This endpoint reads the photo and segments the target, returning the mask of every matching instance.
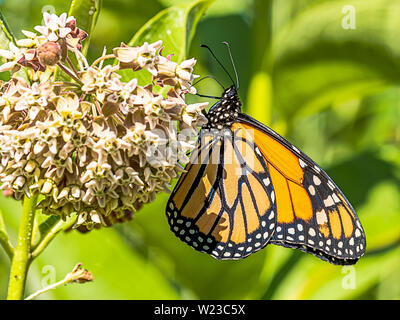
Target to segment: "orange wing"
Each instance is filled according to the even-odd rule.
[[[194,249],[208,253],[218,259],[239,259],[247,256],[265,246],[272,236],[275,227],[274,200],[272,187],[265,162],[254,142],[246,140],[245,134],[246,130],[239,129],[234,132],[229,130],[210,132],[203,129],[200,133],[200,141],[198,147],[192,156],[186,172],[182,174],[167,204],[167,215],[171,230],[183,241],[191,245]]]
[[[366,245],[365,236],[362,226],[353,208],[343,194],[325,172],[308,157],[298,149],[272,130],[247,115],[241,114],[241,123],[234,123],[231,129],[244,128],[253,137],[266,162],[273,187],[276,200],[276,214],[277,224],[271,243],[299,249],[313,254],[322,259],[335,264],[353,264],[364,254]]]

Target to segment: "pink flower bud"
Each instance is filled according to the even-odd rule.
[[[44,65],[49,65],[51,66],[57,64],[61,57],[61,48],[59,44],[54,42],[49,41],[39,46],[37,50],[38,57],[40,62]]]

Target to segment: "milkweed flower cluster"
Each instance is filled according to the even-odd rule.
[[[104,53],[90,65],[82,53],[82,42],[88,35],[78,28],[74,17],[44,13],[44,25],[35,27],[38,33],[22,31],[27,38],[10,45],[9,50],[0,50],[0,56],[7,60],[1,67],[0,71],[10,71],[12,75],[9,81],[0,83],[0,187],[12,194],[17,199],[34,194],[41,195],[39,206],[45,214],[59,215],[63,218],[77,212],[76,227],[82,226],[88,229],[105,226],[131,218],[132,214],[144,204],[153,200],[158,192],[168,191],[169,184],[182,169],[182,165],[188,162],[187,154],[194,148],[197,127],[207,121],[201,111],[206,107],[206,103],[187,105],[185,101],[185,93],[196,93],[191,83],[196,76],[192,73],[196,61],[191,59],[178,63],[172,61],[171,56],[162,57],[162,41],[133,47],[122,44],[110,54]],[[152,82],[142,87],[134,75],[143,68],[152,75]],[[117,71],[128,68],[134,71],[132,78],[125,81]],[[29,77],[21,77],[21,67]],[[105,64],[108,58],[118,63]],[[71,57],[78,63],[72,64]]]

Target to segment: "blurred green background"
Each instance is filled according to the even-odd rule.
[[[333,266],[305,253],[271,245],[241,261],[218,261],[187,246],[171,233],[164,213],[168,194],[160,194],[154,203],[144,206],[129,223],[81,234],[75,231],[59,235],[33,264],[30,271],[27,292],[31,293],[65,276],[78,261],[95,275],[95,282],[61,287],[43,295],[41,299],[381,299],[400,299],[400,0],[361,0],[355,1],[305,0],[217,0],[212,2],[197,26],[187,37],[193,43],[176,58],[197,57],[196,74],[215,76],[226,85],[231,84],[205,50],[198,46],[202,43],[210,45],[230,69],[229,58],[221,40],[230,42],[240,78],[240,93],[246,112],[273,128],[303,150],[328,172],[354,206],[364,227],[367,238],[367,253],[354,267]],[[162,10],[176,4],[191,5],[192,1],[152,0],[104,0],[88,53],[90,61],[101,54],[105,45],[110,50],[122,41],[128,43],[142,25]],[[0,8],[17,38],[22,36],[20,29],[31,30],[41,22],[42,11],[61,13],[69,10],[69,1],[45,0],[1,0]],[[16,237],[20,208],[13,200],[0,197],[0,204],[13,241]],[[179,21],[169,21],[168,14],[149,30],[141,30],[136,40],[153,38],[170,29],[179,34]],[[9,268],[8,257],[0,250],[0,298],[5,299]],[[220,95],[220,88],[211,80],[206,80],[197,86],[199,94]],[[166,41],[166,52],[172,49]],[[190,97],[192,101],[206,100]]]

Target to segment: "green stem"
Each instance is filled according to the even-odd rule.
[[[46,287],[30,295],[26,298],[23,300],[32,300],[41,294],[45,293],[62,285],[63,285],[67,284],[71,282],[71,280],[67,278],[66,278],[62,280]]]
[[[62,285],[65,285],[71,283],[84,283],[89,282],[94,280],[93,276],[88,270],[81,268],[82,263],[77,263],[79,264],[76,264],[72,271],[66,275],[64,279],[60,281],[46,287],[32,294],[26,298],[24,299],[27,300],[31,300],[35,298],[41,294],[49,291],[58,287]]]
[[[12,259],[14,255],[14,249],[11,243],[8,239],[3,239],[0,234],[0,243],[3,248],[10,259]]]
[[[61,63],[59,62],[58,61],[57,65],[61,70],[73,79],[78,83],[81,85],[83,84],[79,78],[75,75],[73,71]]]
[[[8,291],[8,300],[22,300],[24,295],[25,286],[29,265],[31,260],[30,253],[32,232],[34,221],[36,202],[37,204],[37,195],[32,195],[29,199],[26,195],[23,202],[23,207],[18,236],[17,244],[11,266],[10,277]]]
[[[107,54],[109,55],[104,55],[98,58],[93,62],[91,66],[93,67],[97,65],[98,63],[107,59],[114,59],[116,58],[114,54]]]
[[[74,224],[76,219],[69,219],[66,221],[61,220],[56,224],[54,225],[42,239],[40,239],[40,242],[32,249],[31,260],[34,260],[49,244],[56,236],[60,231],[64,230],[69,227],[70,227]]]
[[[7,234],[6,226],[3,219],[2,213],[0,210],[0,244],[4,249],[8,256],[9,256],[10,260],[12,260],[14,253],[14,248],[9,239],[8,232]]]

